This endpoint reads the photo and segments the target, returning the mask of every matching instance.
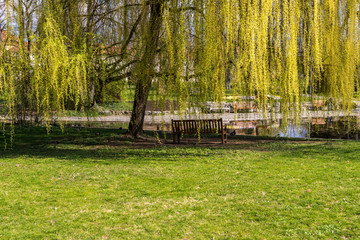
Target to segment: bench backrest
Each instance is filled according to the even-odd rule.
[[[211,119],[207,120],[172,120],[172,126],[173,132],[180,133],[187,133],[191,134],[202,133],[221,133],[223,129],[223,123],[222,119]]]

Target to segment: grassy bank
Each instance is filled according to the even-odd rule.
[[[179,146],[159,143],[157,139],[150,138],[135,142],[115,130],[83,129],[67,129],[62,135],[57,128],[48,136],[43,128],[18,128],[13,150],[0,150],[0,239],[266,239],[320,239],[356,239],[360,237],[360,162],[359,141],[293,141],[248,139],[238,140],[230,139],[230,144],[224,146],[204,141],[196,145],[185,143]]]

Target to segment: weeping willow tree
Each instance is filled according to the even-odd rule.
[[[227,79],[230,75],[233,96],[254,96],[262,113],[274,112],[274,97],[278,97],[285,124],[289,116],[299,123],[303,101],[316,101],[321,98],[332,104],[334,109],[350,111],[357,94],[359,79],[359,1],[335,0],[253,0],[237,1],[233,0],[215,1],[198,1],[176,0],[172,1],[149,1],[162,6],[158,18],[162,15],[164,50],[155,56],[144,53],[144,58],[151,56],[153,68],[158,75],[144,84],[140,81],[137,89],[150,88],[151,84],[155,85],[162,100],[167,98],[163,94],[177,98],[181,112],[190,105],[200,106],[206,101],[225,101],[225,88]],[[144,106],[134,104],[132,120],[143,119]],[[141,65],[137,70],[149,76],[149,66]],[[146,101],[147,94],[137,93]],[[141,128],[141,121],[137,128]],[[129,127],[133,131],[133,124]],[[149,32],[153,32],[149,26]],[[134,136],[138,131],[134,130]],[[154,41],[149,44],[158,43]],[[158,65],[154,64],[158,60]]]
[[[226,35],[227,51],[232,51],[231,44],[235,44],[237,55],[233,69],[234,78],[231,86],[238,94],[247,95],[255,95],[261,104],[262,109],[267,110],[267,96],[276,95],[281,97],[281,103],[283,114],[291,108],[296,112],[300,112],[300,103],[310,96],[323,96],[331,97],[345,109],[350,109],[351,101],[356,95],[359,76],[357,71],[358,67],[359,31],[359,1],[286,1],[265,0],[261,1],[227,1],[230,11],[225,18],[228,23],[224,30]]]
[[[78,48],[69,50],[67,42],[68,40],[62,32],[59,23],[56,19],[55,12],[50,5],[44,2],[42,11],[39,15],[39,23],[36,30],[38,34],[31,33],[31,28],[29,24],[24,22],[25,15],[21,4],[10,0],[6,2],[6,30],[0,45],[1,48],[0,53],[1,58],[0,63],[0,93],[2,98],[5,102],[6,112],[5,118],[10,120],[13,126],[14,122],[23,123],[29,121],[38,121],[43,120],[48,124],[53,116],[62,116],[67,106],[68,102],[73,102],[76,108],[84,105],[88,98],[89,86],[88,88],[87,66],[88,66],[85,49]],[[13,127],[11,131],[13,137]]]
[[[8,37],[18,42],[18,50],[9,52],[2,41],[0,72],[1,81],[0,90],[9,108],[9,114],[14,120],[19,113],[37,113],[49,118],[56,111],[59,115],[66,109],[68,100],[78,107],[101,98],[104,85],[116,82],[128,83],[134,87],[134,104],[128,131],[135,137],[142,132],[145,111],[150,92],[154,92],[163,103],[168,99],[175,99],[178,104],[180,114],[189,107],[201,107],[205,101],[221,102],[225,100],[226,86],[230,88],[233,96],[254,97],[262,113],[274,112],[274,95],[279,98],[282,114],[285,119],[291,117],[299,120],[303,102],[324,98],[331,102],[335,109],[351,110],[352,102],[357,96],[359,77],[359,0],[156,0],[90,0],[46,1],[38,2],[41,7],[36,16],[24,20],[21,8],[11,6],[21,4],[20,0],[6,0]],[[38,19],[36,29],[30,37],[24,33],[32,32],[26,24],[33,18]]]
[[[65,42],[66,40],[52,14],[50,10],[44,10],[42,22],[38,27],[39,35],[30,36],[36,39],[36,41],[31,48],[28,48],[29,42],[25,42],[23,36],[17,37],[11,26],[7,26],[7,41],[3,42],[5,51],[2,52],[3,57],[1,67],[3,73],[2,76],[1,88],[9,99],[9,111],[10,115],[19,113],[15,106],[22,104],[21,108],[35,110],[39,113],[50,114],[51,111],[59,111],[60,113],[64,110],[66,99],[72,97],[77,104],[85,99],[87,91],[86,73],[85,69],[86,65],[86,60],[81,52],[70,52]],[[17,91],[26,91],[17,94]]]

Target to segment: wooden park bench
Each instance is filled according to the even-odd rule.
[[[179,144],[181,135],[186,134],[221,134],[222,142],[222,144],[227,143],[227,131],[226,126],[223,125],[223,123],[222,119],[211,119],[207,120],[172,120],[173,141],[176,143],[176,137]]]

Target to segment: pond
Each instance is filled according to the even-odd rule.
[[[358,139],[360,131],[360,121],[359,117],[329,117],[327,118],[319,118],[303,119],[301,124],[297,126],[289,122],[284,130],[281,126],[283,125],[281,120],[274,121],[260,120],[241,120],[231,121],[227,126],[229,136],[230,135],[272,136],[296,138],[317,138],[340,139]],[[65,125],[68,127],[92,127],[122,129],[126,129],[129,123],[116,121],[116,122],[93,122],[69,122]],[[161,124],[148,122],[144,124],[144,130],[151,131],[160,131],[171,132],[171,127],[169,123]]]
[[[296,138],[317,138],[340,139],[358,139],[360,130],[360,121],[359,117],[330,117],[326,118],[319,118],[303,119],[301,124],[297,126],[289,122],[284,130],[281,126],[283,125],[281,121],[272,122],[264,120],[242,121],[231,121],[229,127],[231,135],[242,135],[265,136],[274,136]]]

